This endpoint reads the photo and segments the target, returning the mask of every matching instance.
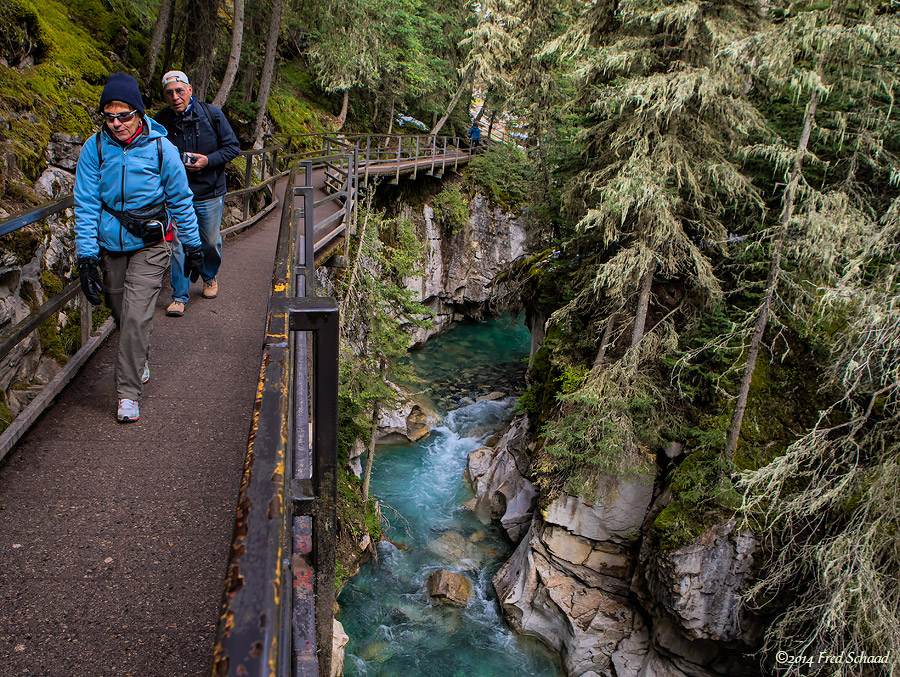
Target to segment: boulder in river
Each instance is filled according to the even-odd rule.
[[[426,583],[428,594],[436,603],[450,606],[465,607],[468,603],[473,587],[471,581],[463,575],[442,569],[432,572],[429,576]]]
[[[334,620],[333,633],[331,677],[336,677],[343,674],[343,669],[345,657],[345,647],[349,641],[349,637],[345,632],[342,625],[339,621]]]
[[[437,539],[428,544],[428,550],[453,566],[465,570],[477,569],[484,563],[485,553],[477,546],[467,540],[464,536],[457,532],[447,532]]]

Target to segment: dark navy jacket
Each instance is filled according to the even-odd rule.
[[[177,114],[167,106],[156,114],[154,119],[163,125],[168,133],[167,138],[182,152],[199,153],[207,156],[209,164],[201,171],[187,171],[188,181],[195,200],[206,200],[226,194],[225,165],[240,153],[239,142],[222,111],[216,107],[198,102],[192,96],[190,108],[182,115]]]

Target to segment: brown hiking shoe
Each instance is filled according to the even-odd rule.
[[[204,281],[203,285],[203,289],[201,293],[204,298],[211,299],[216,297],[218,293],[218,287],[216,278],[212,278],[214,279],[208,281]]]
[[[179,317],[183,316],[185,307],[184,303],[180,301],[174,301],[166,308],[166,315],[175,317]]]

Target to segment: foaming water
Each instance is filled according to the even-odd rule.
[[[491,579],[513,548],[499,528],[481,523],[461,504],[473,496],[462,480],[468,453],[479,448],[511,418],[515,402],[512,397],[478,401],[448,412],[427,438],[416,444],[377,447],[372,479],[372,493],[381,502],[390,541],[377,544],[378,557],[349,582],[340,596],[341,620],[351,640],[346,651],[345,676],[426,675],[430,677],[474,677],[500,675],[537,676],[561,674],[548,653],[536,643],[513,635],[502,619]],[[477,374],[480,364],[520,364],[528,349],[528,332],[492,322],[448,333],[416,355],[418,373],[454,374],[453,365],[445,362],[465,356],[467,367]],[[473,584],[472,598],[464,609],[432,605],[424,586],[428,575],[439,568],[465,574]],[[478,384],[478,390],[490,392],[492,384]],[[470,400],[483,392],[472,391]]]

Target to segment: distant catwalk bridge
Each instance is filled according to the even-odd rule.
[[[151,371],[137,424],[119,425],[114,418],[116,340],[103,341],[113,330],[111,319],[99,325],[76,280],[0,335],[0,358],[11,371],[34,349],[37,329],[74,305],[81,309],[81,346],[0,437],[0,674],[53,676],[330,675],[336,532],[338,317],[336,300],[314,296],[314,264],[344,256],[355,221],[359,186],[375,175],[396,182],[403,176],[440,176],[471,160],[468,140],[450,137],[381,135],[342,137],[305,135],[277,137],[269,148],[244,152],[244,186],[228,195],[243,200],[243,219],[222,233],[241,233],[227,240],[217,299],[205,300],[196,288],[183,318],[169,318],[164,312],[170,290],[164,287],[158,300],[150,360]],[[71,221],[72,196],[0,221],[0,237],[45,220]]]

